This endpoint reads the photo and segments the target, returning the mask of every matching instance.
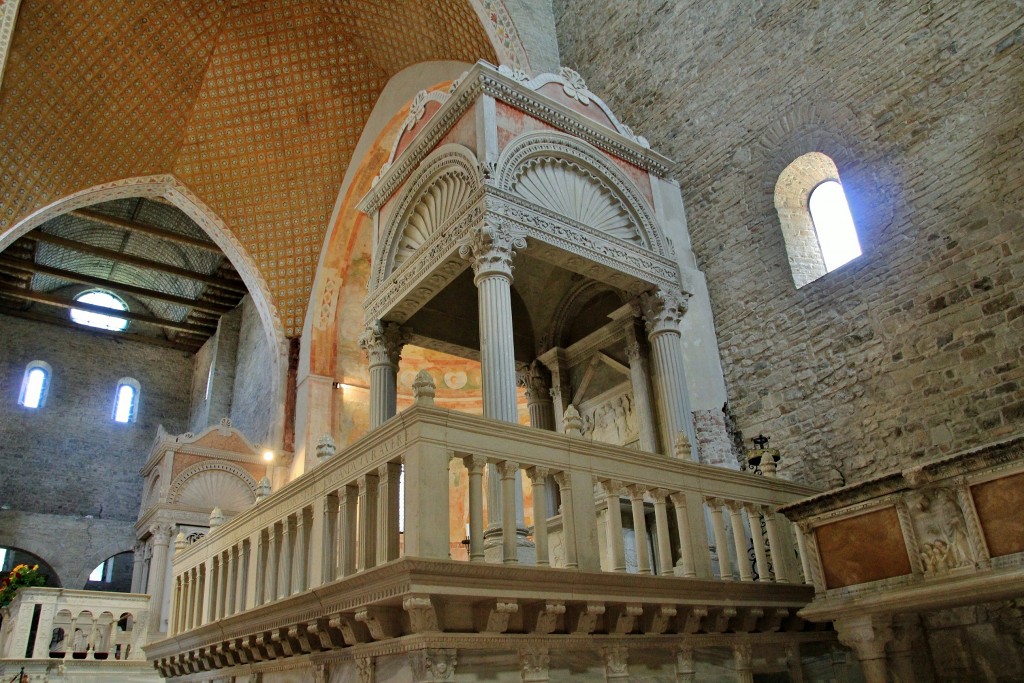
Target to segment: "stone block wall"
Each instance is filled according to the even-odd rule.
[[[0,389],[0,504],[14,511],[131,521],[138,515],[142,489],[139,475],[160,423],[172,434],[186,429],[192,354],[130,341],[111,339],[47,324],[0,316]],[[17,405],[25,365],[34,360],[45,360],[53,370],[45,406],[30,410]],[[117,380],[129,375],[142,385],[136,422],[126,424],[115,423],[111,417]]]
[[[850,481],[1005,437],[1024,429],[1024,376],[1019,339],[1024,328],[1024,296],[1018,292],[1024,246],[1024,36],[1019,3],[964,3],[948,0],[911,2],[656,3],[594,3],[583,0],[554,0],[562,63],[577,69],[623,120],[677,162],[695,251],[708,281],[728,388],[730,413],[746,439],[762,431],[783,451],[783,475],[822,485],[834,466]],[[858,228],[864,256],[799,289],[794,286],[773,194],[780,173],[793,159],[816,150],[835,160]]]

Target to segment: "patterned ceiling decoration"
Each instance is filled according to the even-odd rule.
[[[222,217],[246,247],[268,281],[287,336],[299,335],[326,226],[353,149],[378,95],[393,73],[422,60],[498,61],[470,0],[167,0],[160,2],[100,0],[66,3],[23,0],[0,93],[0,232],[42,206],[83,188],[126,177],[173,171]]]

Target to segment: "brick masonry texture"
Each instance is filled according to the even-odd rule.
[[[189,383],[192,371],[193,354],[127,341],[102,338],[86,333],[0,315],[0,385],[4,409],[0,410],[0,503],[14,511],[99,518],[134,522],[139,510],[141,491],[139,472],[144,463],[160,422],[171,433],[183,432],[187,424]],[[54,368],[45,406],[34,411],[17,405],[24,368],[32,360],[44,360]],[[117,379],[127,376],[137,379],[142,387],[137,422],[118,425],[111,419]]]
[[[783,453],[783,475],[823,485],[832,466],[857,479],[1019,433],[1024,425],[1024,375],[1021,352],[1024,300],[1016,285],[1024,274],[1024,111],[1021,107],[1024,37],[1021,3],[913,2],[655,3],[593,3],[582,0],[554,1],[562,63],[577,69],[623,120],[677,162],[696,254],[708,278],[732,415],[746,439],[763,431]],[[797,290],[793,283],[772,192],[780,172],[794,159],[809,151],[820,151],[836,161],[860,235],[865,256]]]

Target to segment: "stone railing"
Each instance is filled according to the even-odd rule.
[[[46,588],[25,588],[20,590],[10,605],[3,609],[3,622],[0,628],[0,659],[39,660],[145,661],[142,646],[145,642],[150,597],[146,595]]]
[[[418,404],[191,545],[177,544],[174,560],[170,639],[146,649],[167,675],[386,639],[407,633],[537,631],[542,623],[562,623],[560,633],[634,633],[672,633],[776,631],[807,599],[791,525],[773,509],[813,493],[813,489],[785,481],[659,456]],[[468,485],[468,561],[451,561],[451,539],[449,463],[453,457],[464,466]],[[495,563],[485,549],[484,472],[491,464],[498,473],[502,539]],[[531,479],[534,519],[548,521],[533,525],[533,561],[524,562],[518,550],[517,507],[524,505],[516,479],[522,472]],[[467,618],[455,619],[456,609],[435,614],[430,594],[446,593],[470,575],[478,577]],[[627,554],[624,542],[624,516],[641,540]],[[392,588],[371,589],[375,581],[409,587],[405,599]],[[404,532],[400,531],[400,477],[404,475]],[[581,588],[580,572],[588,572],[592,595]],[[559,501],[559,514],[548,516],[547,500]],[[278,625],[268,630],[257,623],[264,617]],[[282,628],[291,611],[299,622]],[[629,515],[617,514],[626,501]]]
[[[911,670],[911,648],[922,612],[1024,596],[1024,525],[1020,523],[1024,500],[1024,437],[1018,438],[923,464],[835,490],[783,507],[780,511],[797,524],[807,570],[815,589],[815,599],[799,614],[809,620],[834,623],[840,639],[852,648],[863,662],[867,681],[884,681],[891,667],[898,680],[917,680],[921,677]]]

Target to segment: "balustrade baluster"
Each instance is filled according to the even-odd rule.
[[[572,568],[579,567],[577,551],[577,535],[575,525],[575,514],[571,484],[571,478],[569,472],[557,472],[554,477],[559,489],[561,504],[561,518],[562,522],[563,544],[565,550],[566,566]]]
[[[756,560],[758,580],[764,582],[772,581],[771,579],[764,540],[764,535],[761,530],[761,507],[749,504],[744,506],[749,522],[751,532],[752,542]]]
[[[674,493],[669,495],[674,507],[680,542],[680,562],[684,577],[696,577],[697,573],[694,558],[694,549],[686,497],[685,493]]]
[[[742,581],[753,581],[753,573],[747,557],[747,546],[744,525],[742,504],[737,501],[727,501],[726,506],[729,511],[732,534],[734,542],[736,563]]]
[[[321,543],[320,551],[322,555],[321,583],[326,583],[341,577],[337,573],[340,528],[338,524],[338,510],[339,500],[337,494],[333,493],[324,497],[321,510],[323,515]]]
[[[358,490],[356,486],[348,485],[341,487],[338,492],[339,500],[337,528],[336,578],[341,578],[354,574],[356,570],[357,540],[357,518]]]
[[[378,479],[377,475],[368,473],[358,478],[359,514],[359,530],[358,535],[359,551],[357,559],[356,571],[360,572],[375,566],[376,559],[377,511]]]
[[[549,556],[547,521],[547,479],[551,471],[542,467],[532,467],[527,472],[532,484],[534,529],[534,539],[536,554],[536,564],[541,567],[550,565]]]
[[[673,575],[673,567],[671,559],[670,534],[668,522],[666,498],[669,493],[663,489],[656,488],[647,490],[654,500],[655,522],[658,557],[658,567],[660,575]]]
[[[629,485],[627,489],[630,499],[637,557],[638,573],[648,575],[652,573],[650,553],[646,530],[646,521],[644,505],[645,488],[639,485]]]
[[[468,472],[470,528],[469,535],[470,544],[469,549],[469,560],[476,562],[483,562],[485,558],[483,535],[484,531],[483,510],[483,472],[487,463],[485,458],[478,456],[472,456],[464,459]]]
[[[395,461],[378,466],[378,492],[377,553],[376,564],[381,564],[399,558],[399,539],[400,535],[399,512],[401,465]]]
[[[516,513],[517,507],[516,480],[519,470],[519,464],[511,461],[500,462],[501,490],[502,527],[502,554],[504,564],[518,563],[517,542]]]
[[[278,590],[274,595],[278,599],[289,596],[292,591],[292,579],[294,559],[294,537],[292,516],[288,515],[282,522],[281,531],[281,556],[279,568],[280,572]]]
[[[733,577],[730,563],[729,541],[726,532],[721,500],[710,497],[707,502],[710,511],[719,567],[718,578],[722,580],[731,581]]]
[[[768,539],[771,559],[776,582],[781,583],[790,583],[789,566],[786,555],[788,549],[783,545],[779,531],[777,515],[769,508],[765,508],[763,512]]]
[[[620,498],[621,483],[613,480],[601,481],[601,487],[604,493],[607,507],[606,512],[606,538],[609,563],[609,571],[618,572],[626,572],[625,552],[622,529]]]

